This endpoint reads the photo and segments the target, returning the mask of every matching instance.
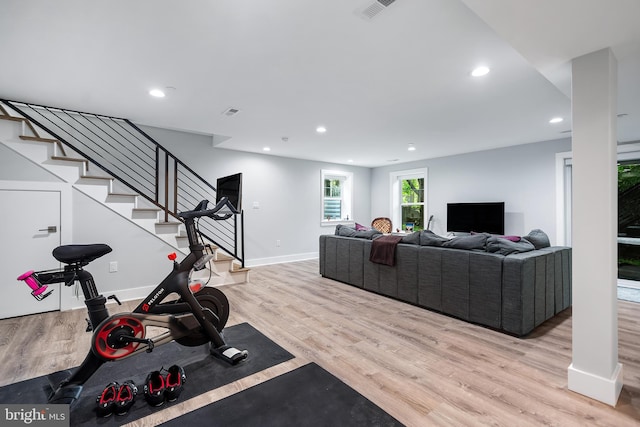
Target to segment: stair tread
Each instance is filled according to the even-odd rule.
[[[55,143],[59,141],[56,139],[46,138],[34,136],[26,136],[22,135],[21,134],[20,139],[24,140],[35,141],[53,143]]]
[[[52,156],[51,159],[54,160],[70,161],[77,162],[83,162],[88,163],[88,160],[80,158],[76,158],[64,156]]]
[[[102,176],[88,175],[84,175],[80,177],[82,178],[89,179],[99,179],[108,180],[112,180],[115,178]]]
[[[171,221],[167,222],[161,221],[163,222],[157,222],[156,225],[180,225],[183,223],[179,222],[173,222]]]
[[[111,192],[113,193],[108,193],[108,196],[126,196],[137,197],[138,195],[139,194],[131,193],[115,193]],[[136,210],[136,208],[133,209]]]
[[[26,119],[19,117],[10,116],[6,115],[0,115],[0,119],[8,120],[13,121],[26,121]]]
[[[158,212],[162,210],[158,208],[157,208],[133,208],[133,211],[151,212]]]

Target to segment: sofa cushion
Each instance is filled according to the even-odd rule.
[[[382,234],[381,232],[375,229],[371,229],[366,231],[357,231],[355,228],[339,224],[335,227],[335,235],[346,237],[362,238],[367,239],[372,239]]]
[[[402,243],[409,244],[420,245],[421,234],[420,230],[406,235],[402,238]]]
[[[534,229],[527,235],[522,237],[522,238],[532,243],[535,249],[540,249],[550,247],[550,242],[549,238],[545,232],[539,229]]]
[[[358,231],[367,231],[371,230],[371,227],[368,227],[360,224],[356,222],[355,225],[355,230]]]
[[[449,241],[448,238],[437,235],[429,230],[424,230],[420,232],[420,246],[434,246],[439,247],[443,245],[443,243]]]
[[[523,239],[517,242],[515,242],[505,238],[494,236],[490,236],[487,240],[486,248],[487,252],[500,254],[505,256],[514,253],[518,253],[531,251],[535,249],[534,245],[528,241]]]
[[[474,250],[485,251],[487,239],[488,235],[484,234],[478,234],[474,235],[455,237],[442,243],[443,247],[468,250]]]

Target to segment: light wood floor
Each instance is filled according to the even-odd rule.
[[[483,425],[506,426],[640,426],[640,304],[619,301],[619,358],[624,367],[624,387],[616,409],[567,390],[567,368],[571,362],[571,314],[569,309],[544,324],[526,338],[519,339],[383,297],[319,276],[316,260],[252,268],[249,284],[224,287],[232,309],[228,325],[248,322],[297,357],[292,360],[129,424],[133,426],[151,426],[232,394],[313,361],[338,377],[408,426],[450,426]],[[40,375],[79,364],[87,352],[90,334],[83,332],[85,312],[49,313],[0,321],[0,385]],[[131,301],[123,309],[134,308]]]

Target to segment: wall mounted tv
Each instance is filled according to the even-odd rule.
[[[482,232],[504,235],[504,202],[485,202],[483,203],[451,203],[447,204],[447,231],[452,232]]]
[[[222,197],[226,196],[234,207],[239,211],[241,211],[242,187],[242,173],[238,173],[236,174],[223,177],[217,179],[216,194],[216,203],[220,201]]]

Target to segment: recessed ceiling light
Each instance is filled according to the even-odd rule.
[[[481,66],[476,68],[471,72],[471,74],[472,76],[477,77],[483,76],[489,73],[490,71],[491,70],[487,67],[485,66]]]
[[[319,126],[316,128],[316,132],[319,133],[325,133],[327,129],[323,126]]]
[[[154,97],[161,98],[165,97],[165,93],[162,90],[158,89],[153,89],[149,91],[149,94]]]
[[[564,119],[561,117],[555,117],[550,120],[549,119],[549,123],[553,124],[562,122]]]
[[[410,143],[408,147],[408,151],[415,151],[416,149],[417,148],[413,145],[415,144]]]
[[[355,161],[352,159],[348,159],[347,161],[348,163],[352,163]]]
[[[267,152],[271,150],[270,147],[266,146],[264,148],[263,146],[263,151]]]

